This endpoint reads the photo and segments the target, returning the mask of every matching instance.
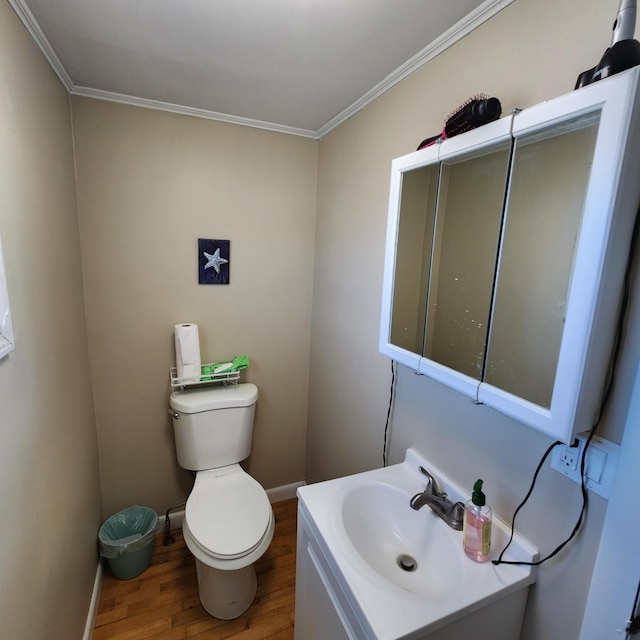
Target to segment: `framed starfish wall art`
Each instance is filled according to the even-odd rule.
[[[199,284],[229,284],[230,278],[230,240],[198,239],[198,266]]]

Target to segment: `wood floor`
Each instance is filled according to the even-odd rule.
[[[255,565],[258,582],[256,598],[249,610],[239,618],[229,621],[218,620],[206,613],[199,601],[194,559],[187,549],[179,531],[173,532],[177,541],[171,546],[163,547],[161,533],[157,536],[151,563],[147,570],[138,578],[123,581],[113,578],[107,568],[105,572],[93,640],[221,640],[293,640],[297,501],[295,498],[272,505],[276,520],[274,537],[269,549]]]

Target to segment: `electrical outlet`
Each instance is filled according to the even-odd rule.
[[[615,474],[620,447],[596,435],[592,439],[586,453],[585,466],[585,484],[586,488],[608,499]],[[581,483],[581,465],[584,448],[588,436],[588,432],[577,434],[574,446],[564,445],[557,445],[552,452],[551,467],[577,483]]]
[[[567,445],[558,445],[559,453],[559,458],[558,462],[561,467],[561,470],[576,471],[580,463],[580,457],[582,450],[582,442],[576,438],[573,446]]]

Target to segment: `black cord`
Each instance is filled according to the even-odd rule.
[[[631,635],[636,635],[640,630],[640,582],[639,582],[634,601],[630,618],[628,625],[626,629],[626,634],[625,639],[628,640]]]
[[[513,539],[515,526],[515,520],[518,513],[525,505],[532,493],[538,476],[546,459],[556,446],[563,444],[561,441],[555,441],[545,452],[538,465],[535,472],[529,489],[525,497],[516,509],[512,518],[510,538],[497,559],[492,561],[493,565],[504,564],[529,565],[538,565],[549,558],[535,562],[506,561],[502,560],[504,554],[510,545]],[[554,555],[561,549],[559,548],[552,553]],[[568,542],[566,539],[562,546]]]
[[[502,560],[503,556],[513,539],[516,515],[529,499],[542,466],[548,456],[555,447],[563,443],[556,441],[548,448],[542,457],[534,474],[532,482],[528,492],[524,499],[516,509],[512,518],[510,539],[496,560],[491,561],[495,565],[503,564],[531,566],[538,566],[557,555],[575,536],[581,526],[588,504],[588,494],[585,482],[586,456],[589,447],[609,403],[614,387],[618,362],[621,351],[626,315],[630,294],[630,276],[640,224],[640,206],[635,219],[623,281],[623,289],[612,353],[607,376],[607,381],[601,402],[600,409],[587,438],[582,452],[580,465],[581,479],[582,506],[577,522],[568,538],[563,541],[558,547],[543,559],[533,562]]]
[[[384,432],[383,455],[383,467],[386,467],[387,463],[387,438],[393,402],[395,385],[395,362],[392,358],[391,363],[391,371],[392,375],[390,393],[388,409],[385,427]]]

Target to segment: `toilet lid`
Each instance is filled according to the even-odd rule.
[[[237,465],[198,473],[193,489],[187,501],[185,515],[189,530],[195,540],[200,546],[213,555],[221,557],[238,557],[251,551],[260,543],[269,525],[272,512],[269,500],[263,487]]]

